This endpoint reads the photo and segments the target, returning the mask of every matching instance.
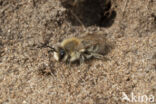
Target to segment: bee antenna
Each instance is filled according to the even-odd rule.
[[[48,45],[44,43],[40,43],[42,44],[36,48],[46,48],[47,47],[51,49],[51,50],[48,51],[51,52],[56,52],[56,49],[55,48]]]
[[[55,48],[52,47],[47,45],[46,47],[50,48],[51,49],[50,52],[56,52]]]

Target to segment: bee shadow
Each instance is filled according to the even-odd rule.
[[[85,1],[76,7],[66,7],[67,9],[66,13],[67,15],[67,20],[73,24],[71,25],[78,26],[83,24],[86,27],[95,25],[100,27],[104,27],[106,28],[112,26],[112,24],[113,24],[116,17],[116,11],[114,10],[112,10],[112,2],[109,0],[85,0]],[[106,1],[109,1],[107,4]]]

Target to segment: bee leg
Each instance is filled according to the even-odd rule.
[[[94,53],[90,54],[95,58],[102,60],[109,60],[109,59],[100,54]]]
[[[67,64],[71,64],[70,60],[70,56],[68,54],[65,60],[66,65]]]
[[[66,64],[70,64],[69,60],[66,60],[65,62]]]
[[[93,52],[93,53],[98,51],[99,47],[96,45],[97,46],[92,46],[89,48],[88,49],[89,52]]]
[[[82,55],[80,59],[80,64],[84,63],[85,59],[86,58]]]
[[[104,56],[96,53],[91,53],[92,56],[98,59],[102,59],[103,57]]]
[[[92,58],[94,56],[91,54],[89,55],[85,55],[85,57],[87,60]]]

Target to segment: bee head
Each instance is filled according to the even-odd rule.
[[[45,46],[51,49],[50,51],[49,49],[49,52],[53,52],[54,54],[54,56],[55,60],[59,61],[64,60],[66,60],[65,55],[66,57],[66,52],[64,48],[63,48],[59,45],[57,45],[53,47],[49,46]]]
[[[58,61],[62,61],[60,60],[64,59],[64,58],[66,54],[66,52],[62,47],[59,47],[55,48],[54,54],[54,58]]]

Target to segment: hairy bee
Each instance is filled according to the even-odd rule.
[[[82,63],[87,60],[92,59],[90,58],[104,59],[104,55],[105,55],[108,49],[106,48],[108,48],[105,36],[101,34],[88,34],[79,38],[77,37],[68,38],[64,40],[59,44],[54,47],[51,47],[53,54],[54,52],[54,57],[57,61],[61,61],[69,63],[72,63],[77,61],[81,63]]]

